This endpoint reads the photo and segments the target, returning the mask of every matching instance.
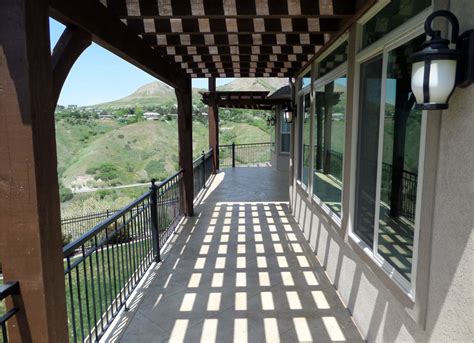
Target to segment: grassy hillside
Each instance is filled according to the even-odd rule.
[[[70,193],[78,191],[148,182],[152,178],[163,180],[178,169],[178,131],[176,117],[176,100],[174,90],[160,82],[154,82],[143,86],[127,97],[111,102],[81,108],[76,106],[58,107],[56,115],[56,132],[58,163],[58,172],[62,201],[62,216],[70,216],[122,207],[147,189],[147,186],[122,189],[110,189],[87,193]],[[264,142],[270,142],[270,128],[266,125],[265,112],[234,109],[222,109],[220,113],[220,144]],[[200,89],[193,89],[193,155],[197,156],[208,147],[208,136],[207,117],[201,114],[207,111],[207,106],[201,103]],[[286,83],[286,79],[237,79],[227,85],[217,88],[221,90],[263,90],[274,91]],[[160,120],[146,122],[143,115],[147,110],[161,113]]]
[[[97,120],[88,124],[72,125],[62,121],[58,122],[57,137],[60,175],[62,183],[67,187],[75,190],[86,187],[99,187],[146,182],[152,178],[163,179],[178,169],[178,130],[176,120],[162,121],[144,121],[127,125],[121,125],[111,121],[101,121]],[[258,127],[247,123],[226,123],[221,126],[221,145],[233,142],[242,143],[269,141],[269,134]],[[208,129],[205,123],[195,120],[193,124],[193,148],[195,157],[208,147]],[[107,170],[102,170],[105,164],[113,165]]]

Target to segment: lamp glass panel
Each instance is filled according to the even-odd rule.
[[[429,80],[429,94],[430,96],[429,103],[443,104],[447,103],[448,99],[451,94],[454,87],[455,87],[456,67],[457,65],[456,60],[433,60],[431,63],[430,75]]]

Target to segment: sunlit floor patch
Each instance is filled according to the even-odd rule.
[[[140,341],[173,342],[325,342],[340,341],[359,342],[363,341],[353,323],[348,312],[339,301],[337,295],[296,224],[289,217],[288,204],[280,201],[239,201],[228,203],[223,195],[216,198],[221,190],[220,186],[213,190],[214,194],[208,197],[205,206],[196,206],[198,221],[191,219],[180,228],[168,253],[163,255],[163,262],[155,272],[156,276],[142,292],[138,302],[131,300],[140,315],[130,316],[126,326],[121,327],[121,332],[116,334],[117,340],[124,343]],[[243,194],[242,187],[250,182],[255,194],[268,194],[269,190],[261,191],[260,184],[269,183],[266,178],[247,178],[239,183],[239,189],[230,187],[226,190],[227,198]]]

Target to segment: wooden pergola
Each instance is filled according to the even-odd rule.
[[[215,82],[215,78],[211,78],[209,82],[209,92],[201,92],[202,98],[202,102],[208,106],[209,124],[209,145],[214,151],[213,157],[214,161],[214,173],[219,167],[219,112],[219,108],[234,108],[241,109],[264,110],[272,110],[275,106],[287,104],[289,98],[281,97],[277,97],[275,98],[269,97],[269,91],[216,91]]]
[[[0,4],[0,121],[0,217],[1,245],[0,255],[5,279],[19,281],[21,295],[12,300],[20,310],[10,324],[11,341],[47,341],[64,342],[68,340],[62,254],[54,112],[63,83],[76,60],[89,45],[94,42],[175,88],[178,105],[179,162],[184,171],[186,214],[193,215],[192,125],[191,79],[197,77],[210,78],[210,92],[215,91],[215,77],[293,77],[376,1],[373,0],[95,0],[2,0]],[[49,33],[49,19],[50,15],[67,26],[51,55]],[[210,104],[209,129],[215,132],[217,128],[217,110]]]

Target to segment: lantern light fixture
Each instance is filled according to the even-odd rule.
[[[409,58],[409,62],[412,63],[412,70],[411,87],[417,103],[415,108],[427,110],[442,109],[447,109],[449,99],[456,86],[466,87],[472,83],[474,78],[473,73],[474,68],[473,64],[474,58],[474,30],[468,30],[459,37],[459,23],[455,15],[449,11],[443,10],[433,12],[433,13],[427,17],[425,24],[425,33],[432,38],[422,44],[422,50],[413,54]],[[451,40],[441,38],[441,32],[432,28],[433,20],[438,17],[444,17],[449,21],[452,27],[452,35]],[[449,47],[450,43],[456,44],[456,50]]]
[[[285,122],[290,124],[291,123],[293,122],[294,118],[295,116],[296,118],[296,109],[293,105],[292,102],[288,102],[284,108],[284,112],[283,113]]]

